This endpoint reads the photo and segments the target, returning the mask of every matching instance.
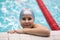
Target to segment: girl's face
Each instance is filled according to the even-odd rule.
[[[33,26],[34,20],[32,16],[33,15],[25,14],[25,16],[24,14],[20,20],[21,26],[24,28],[31,28]]]

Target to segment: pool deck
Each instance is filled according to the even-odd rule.
[[[5,32],[0,32],[0,40],[60,40],[60,31],[51,31],[50,33],[50,37],[41,37],[32,35],[24,34],[15,34],[17,33],[13,34],[9,34]]]

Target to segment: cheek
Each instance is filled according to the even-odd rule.
[[[30,23],[33,24],[34,22],[35,21],[31,20]]]
[[[20,23],[23,24],[24,24],[24,21],[21,20]]]
[[[20,22],[22,27],[24,28],[24,22],[22,21]]]

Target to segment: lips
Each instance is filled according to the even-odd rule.
[[[31,26],[29,25],[23,25],[26,26]]]
[[[27,25],[23,25],[26,26],[31,26],[29,24],[25,24]]]

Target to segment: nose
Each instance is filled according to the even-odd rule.
[[[30,21],[26,20],[26,24],[27,23]]]

